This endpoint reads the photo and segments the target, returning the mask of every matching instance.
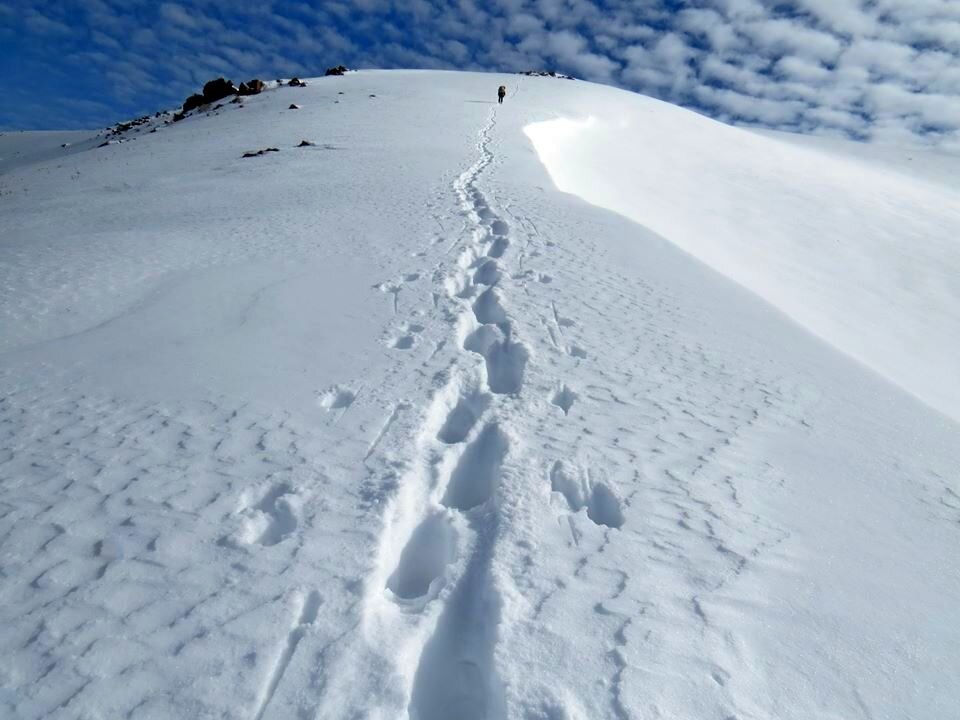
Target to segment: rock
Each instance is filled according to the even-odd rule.
[[[255,78],[244,83],[241,83],[239,90],[239,95],[244,96],[260,94],[266,87],[265,83],[261,80]]]
[[[175,116],[175,120],[178,119],[182,119],[182,115],[205,104],[206,102],[203,95],[198,94],[194,94],[189,97],[186,100],[183,104],[179,118]]]
[[[182,119],[185,114],[204,105],[210,104],[234,95],[239,94],[239,89],[234,86],[232,82],[221,77],[210,81],[204,85],[202,94],[193,94],[185,101],[179,114],[174,116],[174,122]]]
[[[239,91],[232,82],[221,77],[206,83],[203,88],[203,98],[206,103],[212,103],[233,95],[237,95]]]
[[[307,83],[295,77],[289,80],[288,85],[292,87],[306,87]]]
[[[334,67],[328,68],[325,73],[325,76],[341,76],[348,72],[348,68],[342,65],[339,65]]]
[[[311,141],[307,140],[302,140],[297,147],[306,147],[315,146],[315,143]]]
[[[289,105],[288,109],[293,110],[297,110],[301,108],[301,106],[297,104],[290,104],[290,107]]]
[[[560,79],[567,79],[571,80],[575,79],[571,76],[554,72],[556,71],[538,71],[531,70],[520,73],[528,76],[539,77],[550,77]]]
[[[241,156],[244,158],[250,158],[264,155],[269,152],[279,152],[279,148],[269,147],[255,151],[250,151],[246,152]]]

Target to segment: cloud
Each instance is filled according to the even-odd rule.
[[[26,15],[23,22],[28,31],[40,36],[65,35],[70,33],[70,27],[64,23],[46,16],[36,11],[32,11]]]
[[[37,127],[67,116],[68,101],[94,97],[98,106],[85,106],[84,123],[99,108],[114,107],[114,118],[105,111],[98,124],[121,118],[134,108],[167,105],[195,90],[208,75],[222,73],[234,79],[320,73],[326,66],[457,68],[499,70],[552,69],[646,93],[731,122],[862,138],[960,144],[960,2],[953,0],[698,0],[680,4],[673,0],[315,0],[167,0],[157,3],[122,0],[37,0],[27,12],[13,12],[8,1],[0,0],[0,54],[14,70],[13,84],[42,93],[50,111],[36,114]],[[44,88],[35,88],[36,77],[46,77]]]

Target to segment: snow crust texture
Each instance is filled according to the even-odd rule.
[[[955,667],[960,663],[960,426],[786,316],[767,298],[731,281],[642,224],[555,189],[534,123],[610,108],[654,128],[682,111],[609,88],[546,78],[371,70],[279,89],[166,126],[145,127],[122,144],[39,158],[4,168],[0,245],[0,579],[0,717],[22,718],[170,718],[491,720],[948,718],[960,699]],[[734,130],[704,120],[701,131],[723,139]],[[505,105],[490,102],[499,84],[509,85]],[[270,146],[279,151],[243,160],[243,152]],[[697,212],[695,196],[677,213]]]

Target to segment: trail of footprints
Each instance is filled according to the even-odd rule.
[[[530,356],[527,346],[516,338],[501,280],[504,276],[500,263],[511,246],[510,226],[496,214],[475,183],[494,157],[488,146],[496,115],[480,133],[480,159],[453,183],[469,233],[451,272],[439,279],[455,308],[459,347],[465,361],[454,361],[447,385],[435,396],[423,428],[418,467],[429,469],[411,472],[401,490],[408,502],[398,502],[397,516],[382,546],[387,555],[402,547],[385,579],[386,596],[405,613],[423,613],[435,598],[443,599],[435,629],[422,648],[410,695],[410,715],[421,720],[487,718],[501,700],[492,656],[501,601],[489,575],[499,523],[497,492],[511,447],[506,422],[499,411],[505,399],[521,393]],[[579,476],[558,461],[550,472],[551,488],[564,495],[573,514],[586,507],[586,515],[596,524],[618,529],[624,522],[619,500],[605,483]],[[568,416],[578,396],[569,386],[560,383],[550,402]],[[413,345],[410,328],[392,347],[400,349]],[[586,358],[586,352],[572,344],[567,351],[576,358]],[[573,321],[557,322],[560,332]]]

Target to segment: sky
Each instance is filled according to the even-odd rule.
[[[221,75],[233,80],[320,75],[326,67],[341,63],[352,68],[426,68],[495,71],[552,70],[629,89],[688,107],[725,122],[883,142],[918,142],[960,148],[960,0],[519,0],[177,0],[0,0],[0,73],[6,84],[0,115],[1,129],[94,129],[157,110],[175,108],[207,80]]]

